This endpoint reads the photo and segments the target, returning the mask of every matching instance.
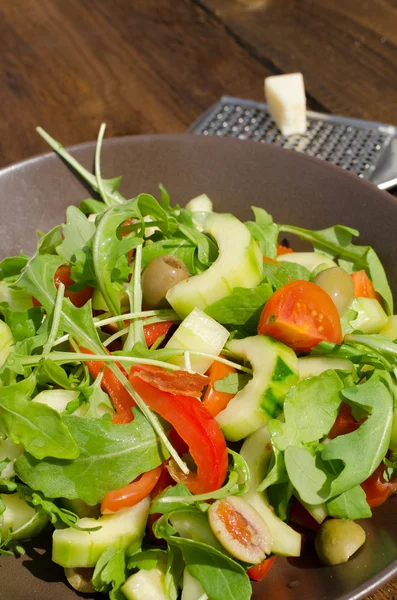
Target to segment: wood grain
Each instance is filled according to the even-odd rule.
[[[66,145],[95,139],[101,121],[107,121],[109,136],[163,132],[182,132],[211,104],[224,94],[263,100],[263,78],[270,74],[300,70],[304,73],[309,106],[314,109],[397,124],[397,0],[133,0],[14,0],[0,3],[0,167],[48,150],[34,130],[38,123]],[[371,600],[397,600],[397,586],[394,582],[372,595]]]

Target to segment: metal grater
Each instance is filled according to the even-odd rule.
[[[266,104],[225,96],[205,112],[190,128],[189,132],[205,135],[229,136],[240,139],[257,141],[295,150],[325,160],[355,173],[360,177],[370,180],[383,190],[397,185],[397,128],[391,125],[307,111],[307,119],[308,125],[305,134],[283,137],[271,117]]]

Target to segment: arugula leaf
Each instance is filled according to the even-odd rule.
[[[206,593],[211,600],[250,600],[252,593],[252,588],[248,577],[243,567],[235,561],[212,547],[205,544],[184,538],[173,537],[166,540],[170,546],[175,546],[181,550],[186,566],[190,574],[198,580],[201,584]]]
[[[277,515],[281,520],[286,521],[289,516],[290,502],[293,495],[294,489],[290,481],[285,482],[281,483],[269,487],[268,492],[268,497],[270,505],[273,507]]]
[[[343,387],[343,383],[337,373],[329,369],[318,376],[303,380],[288,391],[284,405],[284,411],[285,423],[273,418],[268,425],[273,444],[281,451],[288,447],[317,441],[329,432],[335,422],[342,399],[340,393]]]
[[[224,298],[213,303],[206,307],[205,312],[220,323],[230,327],[235,326],[243,326],[247,333],[256,333],[257,324],[262,308],[273,292],[271,285],[267,283],[263,283],[255,288],[234,288],[230,294]]]
[[[329,501],[326,504],[329,515],[337,518],[354,520],[359,519],[369,518],[373,515],[367,501],[365,491],[358,485]]]
[[[66,390],[76,390],[78,380],[72,375],[68,376],[65,370],[61,366],[48,358],[41,361],[37,368],[36,374],[37,380],[39,385],[46,385],[50,383]]]
[[[127,565],[129,569],[138,568],[136,569],[150,570],[156,567],[159,561],[164,560],[162,561],[167,561],[167,552],[164,550],[156,548],[152,548],[147,550],[138,552],[129,557]]]
[[[166,574],[165,577],[165,589],[168,600],[177,600],[179,594],[178,583],[181,580],[185,566],[182,553],[180,549],[173,545],[168,545]]]
[[[291,482],[301,499],[308,504],[321,504],[330,497],[330,487],[332,479],[332,475],[327,470],[319,453],[313,455],[307,448],[290,446],[286,448],[284,455],[286,468]]]
[[[73,512],[67,509],[59,507],[53,502],[47,499],[39,492],[30,492],[27,498],[24,498],[37,509],[37,507],[49,516],[52,524],[58,526],[62,523],[67,526],[74,528],[76,523],[80,518]]]
[[[70,461],[49,458],[39,461],[26,452],[15,462],[15,469],[20,479],[32,488],[41,491],[48,498],[66,497],[70,499],[79,498],[91,506],[101,501],[107,492],[125,486],[141,474],[154,468],[163,462],[168,456],[161,447],[153,429],[138,409],[134,409],[134,421],[125,425],[114,425],[108,416],[96,419],[67,416],[63,418],[77,443],[81,454],[74,460]]]
[[[10,328],[15,341],[22,341],[28,338],[34,337],[39,329],[43,318],[43,311],[41,307],[33,307],[23,311],[12,310],[5,308],[3,312],[5,322]]]
[[[258,487],[257,491],[260,492],[264,491],[272,485],[284,483],[288,481],[288,475],[286,469],[284,457],[284,452],[280,451],[272,442],[273,451],[269,466],[268,471],[265,478],[262,482]]]
[[[68,261],[71,261],[76,252],[77,249],[84,249],[90,242],[95,232],[96,227],[94,223],[88,220],[78,208],[74,206],[68,206],[66,213],[66,223],[63,227],[63,241],[57,248],[57,253]]]
[[[311,242],[315,250],[318,250],[333,258],[343,259],[341,264],[345,269],[350,262],[350,270],[358,270],[365,269],[368,273],[374,285],[376,291],[380,293],[384,300],[386,312],[393,315],[393,298],[384,269],[378,257],[372,247],[368,246],[359,246],[351,243],[353,236],[358,236],[360,232],[349,227],[338,225],[321,230],[314,231],[288,225],[280,225],[280,231],[292,233],[304,240]]]
[[[20,274],[23,269],[26,265],[29,257],[22,253],[18,256],[8,257],[0,261],[0,281],[4,281],[13,282]]]
[[[262,208],[251,206],[255,216],[255,222],[250,221],[245,223],[251,234],[258,243],[261,251],[264,256],[275,258],[277,254],[277,242],[279,230],[279,226],[274,223],[272,217]]]
[[[231,394],[235,394],[246,386],[246,385],[251,378],[250,376],[244,373],[231,372],[223,378],[215,381],[214,384],[214,389],[217,391]]]
[[[133,218],[141,220],[142,218],[138,205],[139,201],[139,196],[121,205],[114,206],[105,212],[98,218],[96,231],[93,239],[92,246],[94,270],[98,286],[106,304],[114,315],[120,314],[120,305],[118,296],[112,284],[113,279],[112,275],[120,257],[124,256],[133,248],[142,243],[142,235],[133,237],[127,236],[122,239],[118,231],[120,225],[128,219]]]
[[[200,273],[203,269],[198,269],[195,262],[196,245],[189,240],[175,237],[170,239],[161,239],[150,244],[146,244],[143,248],[142,257],[142,269],[152,260],[158,256],[167,255],[175,256],[184,262],[188,269],[190,274],[193,275]]]
[[[345,466],[340,475],[332,482],[331,491],[331,497],[338,495],[361,483],[373,473],[386,454],[389,445],[393,415],[393,398],[382,376],[382,372],[377,372],[365,383],[341,390],[346,402],[353,406],[358,406],[370,413],[367,420],[355,431],[343,436],[339,436],[326,445],[322,452],[322,458],[327,461],[341,460]]]
[[[8,435],[14,443],[22,443],[27,451],[38,460],[47,457],[70,459],[78,458],[79,450],[67,426],[56,411],[44,404],[29,401],[36,386],[36,378],[32,376],[13,385],[0,387],[0,422]]]
[[[12,285],[0,280],[0,313],[3,313],[5,308],[17,311],[23,311],[28,309],[33,306],[32,299],[31,295],[26,294],[23,290],[16,288],[14,284],[13,287]]]
[[[45,234],[42,234],[38,242],[37,249],[37,253],[41,255],[46,255],[44,254],[53,255],[57,255],[57,248],[62,242],[62,238],[61,227],[62,226],[58,225]]]
[[[116,550],[112,547],[108,547],[103,553],[96,564],[92,580],[93,585],[98,592],[110,592],[109,595],[110,600],[125,600],[125,597],[120,588],[126,581],[128,574],[125,551],[124,549]]]

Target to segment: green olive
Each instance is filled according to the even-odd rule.
[[[143,271],[141,280],[144,306],[148,309],[154,309],[169,306],[165,296],[169,290],[181,281],[189,278],[189,272],[184,262],[175,256],[169,255],[163,255],[155,258],[149,263]]]
[[[94,572],[94,568],[65,568],[65,575],[70,586],[77,591],[81,593],[87,593],[92,594],[96,591],[92,582],[92,577]]]
[[[337,308],[340,315],[344,314],[350,305],[354,298],[354,284],[352,279],[348,273],[343,269],[339,267],[331,267],[333,268],[326,269],[317,274],[313,282],[326,291],[333,301]]]
[[[335,565],[346,562],[364,543],[366,539],[366,535],[362,527],[353,521],[341,519],[330,519],[323,522],[316,536],[315,543],[316,552],[321,562],[327,565]]]

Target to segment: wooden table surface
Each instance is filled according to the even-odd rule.
[[[0,167],[48,150],[34,130],[38,123],[66,145],[95,139],[101,121],[107,122],[107,136],[150,133],[182,132],[210,105],[225,94],[263,101],[263,78],[271,74],[296,71],[304,72],[309,109],[397,124],[397,0],[3,0],[0,4]],[[371,596],[372,600],[397,599],[396,581]]]

